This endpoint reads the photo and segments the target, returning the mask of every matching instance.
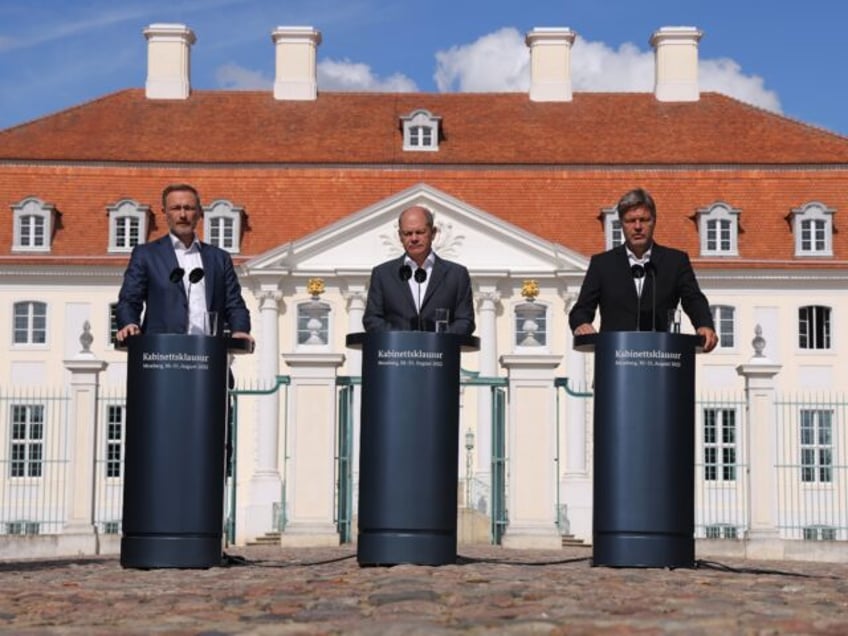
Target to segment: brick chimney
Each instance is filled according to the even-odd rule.
[[[151,99],[187,99],[190,93],[190,48],[196,40],[194,32],[182,24],[157,23],[149,26],[142,31],[148,42],[148,71],[146,83],[146,98]]]
[[[655,96],[658,101],[671,102],[699,101],[698,66],[698,43],[704,33],[694,27],[670,26],[661,28],[652,35],[650,43],[655,50]]]
[[[541,102],[560,101],[567,102],[572,100],[571,64],[571,49],[577,33],[568,28],[536,28],[532,29],[526,36],[525,41],[530,50],[531,74],[529,97],[531,101]]]
[[[276,49],[275,66],[274,97],[278,100],[293,100],[309,101],[317,99],[317,48],[321,41],[321,33],[312,27],[279,26],[271,34]]]

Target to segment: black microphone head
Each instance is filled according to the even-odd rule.
[[[417,283],[423,283],[427,278],[427,273],[425,269],[420,267],[416,269],[414,274],[414,278]]]
[[[634,279],[640,279],[644,277],[646,271],[644,266],[637,264],[631,265],[631,272]]]
[[[177,267],[170,273],[169,278],[172,283],[178,283],[183,279],[184,275],[184,271],[181,267]]]
[[[203,279],[204,275],[204,270],[201,268],[194,268],[189,274],[189,281],[193,284],[198,282]]]
[[[409,280],[412,276],[412,268],[408,265],[404,264],[404,265],[400,267],[399,273],[401,280],[405,282]]]
[[[649,274],[655,275],[656,273],[656,268],[653,262],[651,261],[647,261],[644,266],[646,272],[651,273]]]

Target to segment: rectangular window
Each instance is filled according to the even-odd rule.
[[[123,441],[124,433],[125,407],[121,405],[109,405],[107,411],[106,434],[106,476],[109,478],[120,478],[122,471]]]
[[[235,247],[234,222],[233,218],[217,217],[210,220],[210,233],[209,242],[214,245],[226,250],[230,250]]]
[[[136,217],[124,216],[115,219],[115,247],[120,248],[131,248],[139,244],[140,230],[140,219]]]
[[[117,318],[116,311],[117,303],[109,303],[109,320],[110,326],[107,343],[109,346],[115,342],[118,330]]]
[[[831,483],[833,478],[833,453],[832,426],[833,410],[827,409],[802,409],[800,413],[800,443],[801,481],[806,482],[812,482]]]
[[[41,477],[43,469],[44,417],[44,405],[34,405],[12,404],[11,409],[10,472],[10,477],[16,478],[31,477]]]
[[[20,243],[21,247],[41,247],[45,246],[45,218],[40,215],[25,215],[20,217]]]
[[[707,221],[706,226],[707,237],[706,242],[706,247],[709,252],[730,252],[732,248],[732,228],[730,220],[724,219],[713,219]]]
[[[803,527],[803,539],[809,541],[836,541],[836,531],[834,527],[820,526]]]
[[[831,311],[829,307],[821,306],[807,306],[799,308],[799,348],[804,349],[830,349],[831,345],[830,330],[830,317]]]
[[[802,220],[800,224],[801,232],[801,251],[813,253],[825,252],[827,245],[827,225],[824,219],[809,219],[807,220]]]
[[[731,306],[721,305],[710,306],[719,342],[719,347],[724,348],[733,348],[735,345],[734,322],[735,308]]]
[[[13,308],[13,344],[46,344],[46,303],[40,302],[16,302]]]
[[[718,524],[720,525],[711,525],[706,527],[706,538],[711,539],[737,539],[737,528],[734,526]]]
[[[6,529],[8,535],[38,535],[40,532],[40,524],[37,522],[15,521],[13,522],[6,522]]]
[[[703,412],[704,454],[704,480],[709,481],[735,481],[737,468],[736,463],[737,450],[736,445],[737,434],[736,427],[736,409],[724,408],[705,408]]]

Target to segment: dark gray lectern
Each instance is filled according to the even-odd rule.
[[[604,332],[574,338],[575,350],[595,353],[594,403],[593,565],[619,567],[694,567],[694,419],[695,352],[702,340],[700,336],[658,332]]]
[[[356,333],[347,336],[347,346],[362,349],[362,387],[357,558],[360,565],[389,565],[401,563],[440,565],[456,562],[460,352],[479,349],[479,339],[475,337],[441,333],[392,331],[376,333]]]
[[[124,568],[207,568],[222,564],[223,499],[227,400],[228,350],[244,353],[249,345],[248,341],[218,337],[158,334],[133,336],[127,339],[128,347],[126,422],[126,446],[121,550],[120,561]]]

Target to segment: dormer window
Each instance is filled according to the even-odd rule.
[[[401,117],[403,128],[403,151],[439,151],[439,129],[441,118],[433,115],[428,111],[423,109],[414,111],[408,116]]]
[[[696,212],[700,239],[700,252],[702,256],[738,256],[738,231],[740,210],[722,202],[717,202]]]
[[[148,230],[148,222],[150,215],[150,206],[143,205],[133,200],[125,199],[107,207],[107,213],[109,217],[109,239],[108,252],[113,253],[121,253],[130,252],[136,245],[146,242]]]
[[[51,248],[52,237],[58,213],[53,205],[35,197],[29,197],[12,206],[13,214],[13,252],[49,252]]]
[[[231,253],[239,253],[243,213],[243,208],[234,206],[232,202],[225,200],[217,200],[208,206],[204,206],[204,237],[207,242]]]
[[[832,256],[833,215],[835,210],[817,202],[812,202],[798,208],[793,209],[790,214],[793,232],[795,236],[795,256]]]

